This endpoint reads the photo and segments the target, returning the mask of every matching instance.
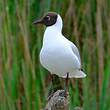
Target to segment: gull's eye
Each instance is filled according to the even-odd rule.
[[[46,16],[45,19],[48,21],[50,21],[50,16]]]

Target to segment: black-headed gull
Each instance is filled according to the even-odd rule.
[[[86,77],[86,74],[82,71],[81,70],[81,64],[80,55],[78,49],[75,45],[74,43],[73,43],[63,36],[62,31],[62,25],[63,27],[62,19],[60,15],[54,12],[48,12],[47,14],[40,19],[33,22],[35,24],[42,24],[46,25],[46,29],[44,33],[43,39],[43,43],[42,48],[40,52],[40,61],[43,67],[47,69],[47,70],[51,72],[51,74],[55,74],[59,76],[59,77],[66,78],[73,78],[71,77],[78,78],[82,78]]]

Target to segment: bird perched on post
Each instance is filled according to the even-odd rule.
[[[46,27],[46,29],[44,33],[43,39],[43,43],[42,48],[40,52],[40,61],[43,67],[47,69],[47,70],[51,72],[51,74],[55,74],[59,76],[59,77],[66,78],[66,84],[68,87],[68,78],[82,78],[86,77],[86,75],[81,69],[81,61],[79,52],[77,47],[73,43],[63,36],[62,31],[63,24],[62,19],[60,15],[54,12],[48,12],[48,13],[41,18],[42,19],[36,20],[32,23],[35,24],[44,24]]]

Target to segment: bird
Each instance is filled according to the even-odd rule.
[[[43,37],[43,42],[42,47],[40,53],[40,62],[43,67],[48,70],[51,74],[55,74],[62,78],[66,78],[66,84],[68,87],[68,79],[71,78],[82,78],[86,77],[86,74],[82,71],[81,66],[81,60],[80,56],[79,51],[75,44],[69,40],[62,34],[63,22],[61,17],[60,14],[59,14],[55,12],[47,12],[44,16],[39,19],[34,21],[33,24],[37,25],[38,24],[42,24],[46,26],[46,28]]]

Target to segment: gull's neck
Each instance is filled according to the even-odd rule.
[[[58,35],[62,34],[62,26],[63,26],[61,17],[60,16],[59,14],[57,20],[55,24],[46,28],[43,39],[43,45],[46,45],[44,44],[49,45],[49,42],[55,41],[58,37],[62,37]]]

